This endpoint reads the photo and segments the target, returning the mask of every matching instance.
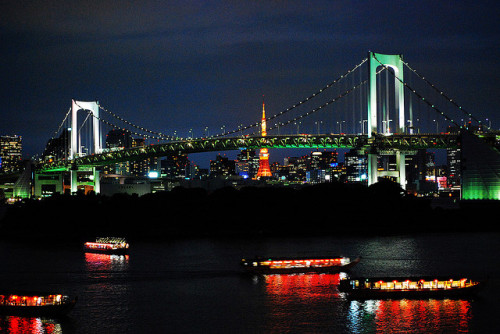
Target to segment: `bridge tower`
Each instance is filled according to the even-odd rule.
[[[86,111],[92,114],[92,130],[93,152],[87,152],[97,154],[102,152],[102,142],[100,130],[99,115],[99,105],[97,101],[86,102],[84,101],[76,101],[72,98],[71,119],[71,127],[70,160],[74,159],[80,156],[84,155],[82,148],[78,124],[78,118],[77,116],[79,111]],[[93,176],[93,186],[96,193],[100,193],[100,177],[99,172],[95,166],[86,171],[91,171]],[[78,170],[73,168],[70,170],[71,188],[71,193],[76,193],[78,185],[78,177],[77,179]]]
[[[378,127],[379,122],[378,118],[377,101],[377,82],[376,77],[377,69],[381,66],[391,68],[394,72],[394,89],[395,105],[398,110],[398,122],[396,128],[396,133],[403,133],[405,128],[404,90],[403,79],[403,62],[402,55],[392,55],[369,52],[368,59],[369,90],[367,95],[368,117],[368,134],[369,140],[379,134]],[[378,152],[370,152],[368,155],[368,185],[376,183],[379,176],[389,175],[397,178],[402,188],[406,189],[405,154],[398,150],[392,153],[396,155],[397,171],[391,172],[379,172],[377,166]],[[388,124],[381,135],[389,135],[392,133]],[[381,121],[389,123],[389,119]]]
[[[270,168],[269,161],[269,156],[268,149],[266,148],[261,148],[260,150],[259,161],[259,168],[257,173],[256,178],[259,179],[263,177],[271,177],[272,175]],[[267,129],[265,111],[265,105],[263,101],[262,117],[261,124],[261,136],[266,138],[267,134]]]

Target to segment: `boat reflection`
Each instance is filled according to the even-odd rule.
[[[263,281],[263,287],[265,294],[264,327],[274,333],[281,332],[321,332],[321,328],[325,323],[329,324],[333,320],[332,313],[332,300],[340,300],[339,293],[335,286],[339,285],[340,275],[338,274],[314,274],[274,275],[265,275],[259,279]]]
[[[469,324],[472,315],[470,311],[470,301],[466,300],[452,300],[448,299],[440,300],[411,300],[403,299],[401,300],[370,300],[362,302],[356,301],[351,301],[349,307],[348,315],[349,329],[354,332],[395,333],[393,332],[408,333],[454,332],[468,332]]]
[[[0,318],[0,333],[19,334],[63,334],[68,330],[71,332],[66,323],[69,320],[59,319],[53,319],[37,317],[2,316]]]
[[[311,298],[320,299],[327,299],[338,293],[333,287],[339,284],[340,279],[340,275],[338,274],[306,274],[284,275],[265,275],[264,277],[266,290],[268,296],[278,296],[282,298],[305,299],[310,300]]]
[[[129,255],[114,255],[94,253],[85,253],[85,259],[88,272],[89,271],[108,271],[110,270],[115,271],[119,271],[128,269]]]

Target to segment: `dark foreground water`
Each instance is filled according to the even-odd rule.
[[[44,248],[0,242],[0,290],[11,288],[58,290],[79,296],[78,304],[67,317],[55,319],[0,316],[0,332],[7,333],[324,333],[500,333],[500,234],[452,234],[440,235],[357,238],[328,238],[188,240],[159,243],[133,243],[129,256],[114,256],[83,253],[78,247]],[[489,282],[478,298],[471,300],[428,300],[348,301],[337,289],[339,275],[275,275],[250,277],[241,274],[239,264],[241,257],[260,255],[326,255],[363,256],[363,260],[351,273],[370,276],[440,275],[464,275],[478,277],[489,277]]]

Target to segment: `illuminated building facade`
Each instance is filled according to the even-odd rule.
[[[17,135],[11,136],[0,136],[0,155],[1,167],[0,171],[5,173],[12,172],[17,170],[21,167],[22,159],[22,137]]]
[[[244,149],[237,155],[236,166],[236,173],[246,179],[255,179],[259,168],[259,158],[256,154],[255,150]]]
[[[210,160],[210,176],[228,176],[235,175],[235,161],[233,160],[229,160],[229,158],[224,156],[218,155],[214,161]]]
[[[148,176],[150,171],[159,171],[158,164],[158,157],[143,160],[122,162],[103,167],[103,173],[108,174],[128,176]],[[107,134],[106,141],[106,149],[111,151],[137,147],[145,146],[145,140],[142,138],[132,138],[129,132],[118,130],[112,130]]]
[[[368,184],[368,158],[364,151],[352,149],[344,154],[344,162],[346,169],[346,176],[347,182],[352,183],[359,183]]]
[[[165,160],[161,160],[161,176],[171,180],[178,179],[190,179],[195,177],[197,168],[190,161],[187,154],[179,154],[177,155],[173,155],[167,156]]]
[[[56,138],[52,138],[48,141],[43,153],[42,154],[42,160],[46,161],[50,161],[52,159],[68,159],[70,155],[71,130],[72,129],[63,129],[60,135]]]
[[[448,183],[450,187],[460,188],[461,184],[461,148],[455,148],[453,149],[447,149],[447,155],[448,177]]]
[[[261,148],[260,150],[259,161],[259,167],[256,178],[259,179],[265,177],[272,177],[272,174],[270,169],[269,160],[269,156],[268,149],[266,148]],[[266,124],[265,109],[265,104],[263,103],[262,117],[261,128],[261,136],[263,137],[267,136]]]

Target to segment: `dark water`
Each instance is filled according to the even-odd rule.
[[[114,256],[82,253],[79,248],[43,248],[27,245],[0,243],[0,288],[14,288],[56,290],[78,295],[78,303],[68,316],[60,319],[28,318],[6,316],[0,317],[0,332],[6,333],[321,333],[500,333],[500,303],[499,234],[455,234],[440,235],[363,238],[324,238],[233,240],[188,240],[160,243],[134,243],[129,256]],[[250,277],[241,274],[239,264],[241,257],[260,255],[325,255],[363,256],[363,260],[351,273],[361,275],[394,276],[417,275],[463,275],[479,277],[489,276],[489,282],[478,298],[471,300],[442,300],[348,301],[337,289],[339,275],[275,275]]]

